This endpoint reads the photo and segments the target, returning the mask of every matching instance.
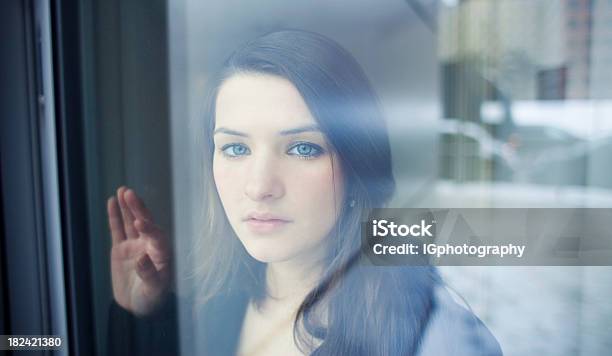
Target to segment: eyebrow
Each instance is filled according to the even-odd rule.
[[[314,124],[312,125],[308,125],[286,130],[279,131],[279,135],[284,136],[293,135],[305,132],[319,132],[321,131],[318,125]],[[215,130],[213,134],[221,133],[238,136],[245,137],[249,137],[249,135],[245,133],[230,129],[224,128],[225,127],[220,127]]]

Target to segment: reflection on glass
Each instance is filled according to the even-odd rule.
[[[608,69],[612,61],[612,3],[608,1],[574,0],[527,1],[519,0],[467,0],[463,1],[443,1],[438,13],[438,50],[442,72],[443,114],[440,136],[439,180],[429,204],[466,207],[612,207],[612,182],[609,171],[612,160],[612,72]],[[612,270],[602,267],[531,268],[449,268],[442,271],[490,324],[507,354],[532,354],[545,353],[571,355],[607,353],[610,347],[603,331],[611,328],[612,310],[599,296],[610,295],[609,282]],[[486,293],[479,288],[484,284],[488,285]]]
[[[514,182],[516,187],[537,184],[572,186],[588,195],[589,187],[611,189],[612,185],[603,166],[604,158],[612,155],[612,124],[607,118],[612,112],[612,93],[608,84],[610,74],[604,74],[605,60],[610,54],[610,37],[608,17],[612,10],[606,2],[584,1],[494,1],[474,0],[440,8],[440,22],[439,51],[443,67],[444,105],[445,129],[442,135],[441,178],[454,180]]]
[[[297,4],[279,0],[261,4],[188,1],[171,7],[169,22],[180,29],[170,36],[173,113],[171,119],[176,227],[166,235],[135,193],[122,188],[107,207],[113,231],[113,291],[117,304],[111,317],[130,320],[130,325],[148,332],[150,342],[135,347],[150,353],[157,351],[212,354],[293,354],[380,354],[445,353],[441,349],[482,329],[481,323],[452,324],[463,311],[441,293],[442,280],[458,289],[496,337],[486,331],[475,347],[497,352],[496,338],[506,354],[604,354],[609,349],[611,269],[582,267],[402,268],[366,269],[355,262],[359,215],[375,205],[443,207],[612,207],[612,181],[609,176],[612,148],[611,24],[612,2],[584,0],[515,0],[371,1]],[[311,28],[338,40],[351,54],[326,39],[307,32],[277,33],[266,38],[257,36],[278,28]],[[168,337],[170,329],[177,330],[161,316],[174,314],[179,305],[179,341]],[[455,334],[431,339],[437,325]],[[118,337],[111,333],[112,350],[126,350]],[[370,79],[351,58],[355,54]]]
[[[497,341],[477,317],[453,302],[433,266],[389,266],[379,268],[360,263],[361,220],[372,208],[386,206],[395,190],[388,133],[378,100],[362,69],[349,52],[327,37],[302,30],[283,30],[259,37],[234,51],[217,74],[210,79],[200,147],[204,161],[203,233],[195,240],[193,285],[195,293],[193,306],[178,298],[179,306],[191,309],[196,323],[192,342],[198,352],[212,354],[271,355],[301,354],[352,355],[444,354],[451,352],[468,355],[477,352],[501,354]],[[112,268],[115,300],[110,325],[130,317],[134,326],[160,343],[175,296],[168,292],[171,261],[167,239],[135,193],[122,187],[109,201],[108,214],[113,237]],[[112,349],[125,353],[134,346],[116,336],[110,339]],[[154,343],[136,347],[139,351],[155,352]],[[170,352],[177,346],[165,340]]]

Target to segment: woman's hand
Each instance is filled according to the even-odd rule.
[[[172,275],[171,263],[172,253],[170,243],[166,234],[155,224],[149,211],[134,191],[121,186],[117,191],[117,195],[109,198],[107,204],[108,217],[112,240],[111,259],[111,271],[113,292],[116,302],[125,309],[140,316],[149,314],[161,303],[171,283]]]

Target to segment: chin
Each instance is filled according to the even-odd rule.
[[[266,250],[262,249],[250,249],[246,248],[249,255],[260,262],[265,263],[273,263],[282,262],[291,259],[291,255],[290,254],[273,251]]]
[[[265,263],[272,263],[281,262],[289,260],[297,254],[289,248],[285,248],[276,241],[272,240],[268,241],[254,241],[252,240],[247,242],[243,241],[242,242],[249,255],[260,262]]]

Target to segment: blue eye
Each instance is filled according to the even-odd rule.
[[[223,154],[231,158],[239,157],[242,156],[250,154],[250,150],[245,146],[241,144],[227,144],[222,147],[221,150]]]
[[[291,147],[287,154],[299,156],[298,157],[302,158],[314,158],[319,156],[323,153],[323,149],[319,146],[311,143],[299,143]]]

